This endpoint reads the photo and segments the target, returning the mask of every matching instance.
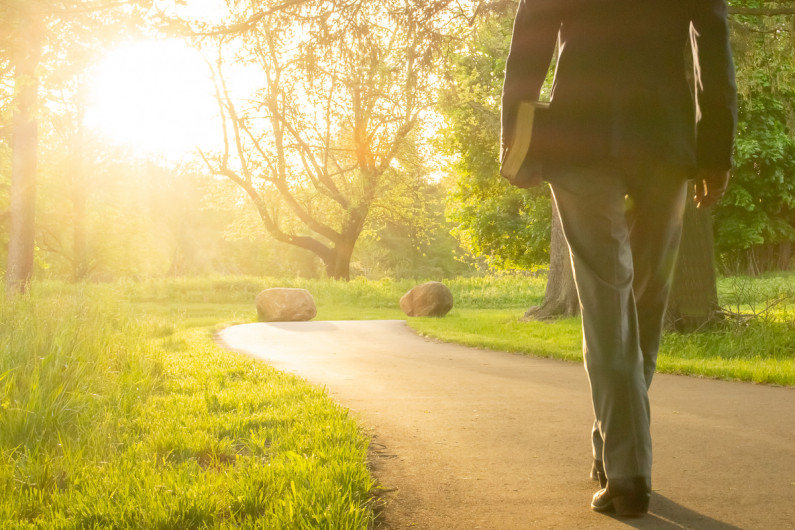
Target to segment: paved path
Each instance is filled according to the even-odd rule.
[[[651,514],[641,519],[622,521],[592,512],[588,506],[596,487],[590,480],[589,430],[592,421],[587,380],[581,365],[439,343],[418,337],[401,321],[320,321],[304,323],[249,324],[228,328],[219,334],[219,340],[231,349],[260,357],[281,371],[291,372],[327,389],[330,395],[356,414],[361,424],[373,433],[375,474],[385,487],[394,489],[382,521],[385,528],[416,528],[440,530],[556,528],[655,528],[668,529],[795,528],[795,389],[657,374],[651,392],[653,434],[655,457]]]

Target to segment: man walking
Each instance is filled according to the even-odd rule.
[[[558,53],[548,119],[541,166],[528,164],[513,182],[521,188],[549,181],[570,252],[583,316],[583,349],[595,416],[592,439],[594,461],[592,475],[601,485],[590,506],[597,511],[633,517],[647,512],[651,489],[652,449],[647,391],[652,379],[680,236],[688,179],[695,179],[695,199],[700,207],[712,206],[723,194],[728,183],[736,115],[736,89],[728,34],[727,7],[723,0],[520,0],[505,74],[502,115],[503,149],[509,146],[520,101],[537,101],[557,41]]]

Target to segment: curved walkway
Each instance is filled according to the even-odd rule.
[[[651,514],[641,519],[618,520],[590,511],[589,501],[597,486],[587,478],[590,467],[589,433],[592,420],[587,379],[581,365],[434,342],[416,336],[403,321],[320,321],[299,323],[244,324],[223,330],[217,339],[228,348],[264,359],[273,366],[326,388],[331,396],[356,414],[361,424],[372,432],[375,475],[389,491],[389,502],[381,521],[383,528],[462,529],[596,528],[782,529],[795,527],[795,389],[657,374],[651,390],[652,422],[655,457]]]

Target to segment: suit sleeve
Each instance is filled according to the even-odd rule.
[[[700,118],[697,125],[697,163],[699,168],[707,169],[728,170],[732,164],[732,150],[737,118],[737,98],[735,74],[729,38],[728,17],[727,6],[725,0],[699,0],[693,2],[694,8],[692,21],[695,32],[695,46],[697,58],[699,84],[698,107]]]
[[[510,142],[519,103],[524,100],[538,100],[553,54],[561,22],[558,5],[561,0],[521,0],[516,14],[509,54],[506,63],[502,97],[501,128],[502,146],[503,150]]]

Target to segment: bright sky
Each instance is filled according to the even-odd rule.
[[[142,154],[156,154],[175,160],[194,151],[197,146],[207,149],[217,148],[222,138],[217,106],[213,95],[214,91],[208,68],[200,54],[179,40],[134,42],[109,52],[99,66],[91,86],[86,119],[88,126],[106,135],[112,142],[130,147]]]

